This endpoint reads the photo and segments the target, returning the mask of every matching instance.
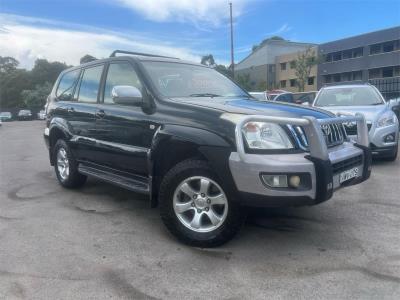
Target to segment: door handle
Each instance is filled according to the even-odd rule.
[[[68,107],[67,110],[68,113],[74,113],[75,111],[76,110],[72,107]]]
[[[96,112],[96,116],[99,118],[104,118],[106,114],[104,110],[99,110]]]

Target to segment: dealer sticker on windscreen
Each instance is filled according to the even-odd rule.
[[[358,176],[358,167],[356,167],[349,170],[343,171],[345,172],[340,173],[339,180],[340,183],[342,183],[353,178]]]

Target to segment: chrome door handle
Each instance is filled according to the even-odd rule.
[[[100,110],[96,112],[96,116],[99,118],[104,118],[106,114],[104,110]]]

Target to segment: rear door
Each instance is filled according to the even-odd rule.
[[[74,136],[72,137],[71,142],[72,148],[78,160],[85,161],[93,161],[96,154],[96,129],[95,116],[97,109],[101,80],[104,67],[104,63],[98,65],[90,66],[82,70],[79,81],[75,90],[74,97],[74,101],[70,102],[67,110],[69,125]]]
[[[156,128],[149,120],[149,115],[144,112],[141,105],[136,106],[117,104],[113,102],[111,92],[114,86],[122,85],[127,86],[134,86],[143,92],[143,85],[133,65],[128,61],[112,61],[108,66],[104,82],[104,96],[98,107],[96,122],[96,127],[98,135],[98,141],[97,139],[99,163],[118,170],[139,175],[148,176],[147,159],[147,152],[151,145],[152,138]]]

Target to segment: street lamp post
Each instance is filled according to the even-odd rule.
[[[233,27],[232,10],[232,2],[229,3],[230,9],[230,26],[231,44],[231,61],[232,75],[234,79],[234,54],[233,37]]]

